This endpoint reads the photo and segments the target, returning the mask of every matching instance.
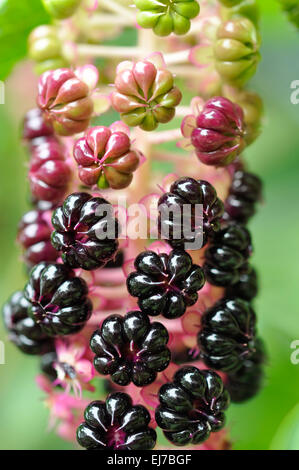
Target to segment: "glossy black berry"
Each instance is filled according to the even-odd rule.
[[[77,441],[83,447],[90,450],[106,450],[110,449],[117,450],[152,450],[156,442],[156,433],[149,425],[151,418],[149,413],[146,408],[140,405],[133,405],[130,396],[124,393],[117,392],[109,395],[105,402],[101,401],[95,401],[89,404],[85,410],[84,415],[85,421],[77,428]]]
[[[253,300],[257,296],[258,292],[258,277],[255,269],[248,264],[241,274],[238,282],[232,285],[227,287],[226,292],[226,296],[231,298],[236,297],[249,301]]]
[[[39,325],[36,324],[33,319],[28,316],[28,311],[30,304],[24,296],[22,291],[16,291],[10,298],[3,308],[3,317],[5,326],[9,333],[10,340],[23,352],[27,354],[42,354],[49,350],[53,347],[52,341],[42,330]]]
[[[210,370],[200,370],[192,366],[187,366],[180,369],[175,375],[172,382],[164,384],[160,389],[159,394],[160,404],[156,410],[155,416],[158,426],[162,428],[165,436],[169,441],[178,446],[184,446],[190,444],[196,445],[201,443],[207,439],[211,432],[216,432],[223,428],[225,421],[224,411],[228,408],[230,401],[229,395],[219,375]]]
[[[232,402],[238,403],[242,403],[256,396],[263,386],[265,378],[264,364],[266,360],[266,355],[263,343],[260,339],[257,339],[256,344],[256,351],[252,356],[250,360],[246,360],[241,368],[232,374],[228,374],[226,382],[226,386],[231,396]]]
[[[225,207],[224,220],[231,220],[242,223],[247,223],[250,218],[256,213],[256,203],[260,201],[262,197],[262,181],[254,174],[242,171],[235,172],[228,197],[225,202]]]
[[[29,281],[25,287],[24,292],[25,298],[29,302],[28,313],[31,318],[36,322],[47,335],[51,336],[72,334],[81,330],[91,315],[92,309],[91,301],[87,298],[88,288],[86,283],[83,279],[76,277],[74,272],[66,266],[61,264],[40,263],[31,271]]]
[[[102,325],[101,329],[95,331],[91,339],[90,345],[92,350],[96,355],[94,361],[94,365],[97,371],[102,374],[111,376],[112,381],[119,385],[125,386],[132,382],[137,386],[144,386],[150,384],[156,379],[157,373],[163,371],[168,366],[171,356],[167,345],[169,338],[168,331],[162,324],[157,322],[151,324],[147,315],[139,311],[131,311],[124,317],[116,315],[112,315],[105,319]]]
[[[182,177],[172,184],[170,191],[162,195],[158,203],[159,218],[158,219],[158,227],[161,237],[166,240],[173,248],[183,248],[186,243],[193,244],[197,240],[202,241],[201,246],[194,246],[194,249],[198,249],[207,243],[209,235],[220,228],[220,220],[223,214],[224,209],[222,201],[217,196],[216,191],[212,185],[206,181],[202,180],[196,181],[194,178]],[[203,213],[200,211],[202,207]]]
[[[55,249],[62,252],[62,258],[64,263],[73,268],[81,268],[87,270],[92,270],[102,267],[109,261],[114,258],[118,248],[118,242],[116,239],[118,235],[118,223],[113,214],[113,209],[110,203],[100,197],[93,197],[87,193],[73,193],[66,198],[62,206],[56,209],[53,214],[52,220],[52,224],[55,229],[52,235],[52,244]]]
[[[56,261],[59,255],[51,243],[52,226],[47,219],[47,214],[42,211],[33,210],[26,213],[22,218],[19,224],[17,241],[22,245],[25,261],[27,265],[31,267],[43,261],[54,262]]]
[[[187,307],[195,304],[198,298],[198,292],[203,286],[205,282],[203,271],[201,267],[193,264],[191,256],[183,250],[172,250],[169,255],[163,253],[159,255],[152,251],[145,251],[138,255],[134,264],[137,271],[130,274],[127,279],[127,285],[129,293],[134,297],[138,297],[138,304],[140,309],[148,315],[155,316],[161,314],[165,317],[171,319],[181,317],[185,312]]]
[[[254,354],[256,346],[255,342],[256,338],[256,316],[250,304],[241,299],[222,299],[204,313],[200,331],[198,335],[198,344],[200,348],[204,362],[207,366],[220,371],[227,372],[235,371],[242,367],[245,361]]]
[[[205,258],[204,271],[208,282],[219,287],[224,287],[232,285],[238,282],[246,266],[247,261],[252,251],[251,239],[249,231],[243,226],[239,224],[230,224],[215,234],[209,246],[205,252]]]

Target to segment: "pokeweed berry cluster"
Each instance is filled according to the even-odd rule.
[[[258,292],[257,274],[251,263],[252,238],[247,225],[262,197],[262,184],[259,177],[247,171],[242,152],[257,138],[261,128],[262,102],[256,94],[242,88],[258,67],[260,41],[255,2],[240,0],[202,1],[201,13],[197,0],[135,0],[135,11],[130,0],[91,3],[80,0],[43,0],[44,6],[56,22],[53,26],[40,26],[31,33],[28,42],[29,55],[36,63],[35,71],[40,74],[36,106],[26,114],[23,124],[23,138],[29,153],[28,174],[31,208],[20,220],[17,237],[28,273],[25,288],[14,293],[3,307],[4,323],[11,341],[24,353],[39,356],[40,372],[37,381],[43,391],[60,436],[79,443],[83,448],[99,450],[148,450],[159,447],[155,428],[160,427],[168,444],[178,446],[192,445],[192,449],[226,449],[232,447],[225,424],[225,412],[231,402],[244,402],[258,393],[264,381],[265,349],[257,329],[257,317],[252,303]],[[119,48],[94,44],[89,35],[95,26],[102,38],[116,36],[126,27],[137,30],[138,44]],[[157,164],[165,160],[172,163],[174,171],[162,179],[158,177],[165,167]],[[76,67],[77,59],[83,64],[85,59],[103,59],[100,72],[93,64]],[[187,151],[170,153],[163,144],[172,142]],[[105,117],[105,126],[97,118],[111,107],[115,109]],[[95,392],[95,400],[88,404],[84,391]],[[145,235],[129,229],[146,225]],[[149,224],[154,225],[157,240],[153,241]],[[171,128],[173,119],[180,120],[179,128]],[[132,208],[141,214],[136,225]],[[155,42],[155,36],[164,36],[163,43]],[[116,111],[122,121],[112,121]],[[211,26],[205,38],[205,22]],[[123,57],[131,57],[131,61],[120,62]],[[155,51],[155,44],[160,44],[161,51]],[[190,90],[195,90],[190,103]]]

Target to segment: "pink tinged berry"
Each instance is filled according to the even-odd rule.
[[[133,172],[139,167],[141,154],[131,148],[131,142],[129,136],[125,133],[121,131],[115,131],[103,126],[99,126],[91,129],[86,133],[85,137],[78,140],[75,145],[74,150],[74,157],[78,165],[79,177],[83,183],[89,186],[97,185],[101,188],[110,187],[114,189],[121,189],[126,187],[131,183],[133,176]]]
[[[65,159],[64,149],[60,143],[54,138],[43,138],[35,145],[31,146],[31,158],[29,172],[29,179],[30,187],[33,197],[37,200],[49,201],[55,203],[61,202],[66,194],[71,178],[71,171]]]
[[[23,130],[23,138],[30,141],[30,140],[41,137],[53,135],[54,132],[51,124],[46,122],[43,116],[42,111],[38,108],[34,108],[27,112],[24,119]]]
[[[56,133],[63,136],[69,136],[84,131],[88,126],[94,110],[93,102],[90,96],[90,90],[86,83],[79,79],[72,70],[68,69],[56,69],[58,70],[45,72],[40,78],[39,83],[37,104],[44,113],[45,119],[52,124]]]
[[[56,261],[58,257],[58,252],[53,247],[50,240],[52,231],[52,227],[50,223],[50,215],[48,218],[46,213],[41,211],[33,210],[24,215],[19,223],[17,240],[23,248],[25,261],[28,266],[32,266],[43,261]]]
[[[201,113],[197,116],[195,126],[191,133],[191,142],[196,151],[197,156],[201,162],[208,165],[225,166],[235,159],[243,149],[245,145],[244,143],[245,129],[242,110],[238,105],[223,97],[215,97],[207,101]]]

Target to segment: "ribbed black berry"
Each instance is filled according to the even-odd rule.
[[[182,177],[172,184],[170,191],[162,195],[158,203],[159,214],[158,223],[159,232],[162,238],[166,240],[173,248],[184,248],[184,243],[194,243],[195,240],[202,237],[202,245],[206,245],[209,235],[220,228],[220,220],[223,214],[224,209],[222,201],[217,196],[216,191],[212,185],[206,181],[202,180],[196,181],[194,178]],[[191,220],[184,221],[183,214],[184,206],[190,210]],[[203,219],[197,216],[195,209],[197,205],[203,205]],[[174,216],[172,212],[173,211],[179,216]],[[191,232],[186,234],[186,229]]]
[[[156,379],[157,373],[163,371],[169,364],[171,356],[167,345],[169,338],[167,330],[162,324],[157,322],[151,323],[147,315],[139,311],[131,311],[124,317],[116,315],[112,315],[105,319],[102,325],[101,329],[95,331],[91,339],[90,345],[92,350],[96,355],[94,361],[94,365],[97,371],[102,374],[111,376],[112,381],[119,385],[125,386],[132,382],[137,386],[144,386],[152,383]]]
[[[222,299],[204,313],[200,331],[198,335],[198,344],[200,348],[204,362],[207,366],[220,371],[227,372],[235,371],[242,367],[245,361],[254,354],[256,346],[256,316],[250,304],[241,299]]]
[[[247,268],[243,269],[238,282],[226,288],[226,296],[232,298],[237,297],[249,301],[253,300],[257,296],[258,292],[258,278],[256,270],[251,266],[248,263],[246,267]]]
[[[33,319],[28,316],[28,311],[30,304],[24,296],[22,291],[16,291],[10,298],[3,308],[3,317],[5,326],[9,333],[10,340],[23,352],[27,354],[42,354],[50,350],[53,346],[52,341],[33,320]]]
[[[262,183],[259,177],[253,174],[239,170],[240,171],[235,172],[228,197],[225,202],[225,207],[224,220],[231,220],[242,223],[247,223],[250,218],[256,213],[256,203],[260,201],[262,197]]]
[[[129,293],[134,297],[138,297],[138,304],[140,309],[148,315],[155,316],[161,314],[165,317],[171,319],[181,317],[185,312],[187,307],[195,304],[198,298],[198,292],[203,286],[205,282],[203,271],[201,267],[193,264],[191,256],[183,250],[172,250],[169,255],[163,253],[159,255],[152,251],[146,251],[141,253],[135,260],[135,264],[136,272],[131,273],[127,279],[127,285]]]
[[[61,264],[40,263],[31,271],[29,281],[25,287],[24,292],[25,298],[29,302],[28,313],[33,320],[37,323],[46,334],[50,336],[73,334],[81,330],[91,315],[92,309],[91,301],[87,298],[88,288],[86,283],[83,279],[76,277],[74,272],[66,266]]]
[[[228,374],[226,382],[226,386],[231,396],[232,402],[238,403],[242,403],[254,397],[260,390],[263,386],[265,377],[264,365],[266,358],[265,348],[261,339],[256,339],[256,351],[252,356],[250,360],[246,360],[241,368],[232,374]]]
[[[85,410],[84,416],[85,422],[80,425],[77,430],[77,441],[83,447],[90,450],[152,450],[156,443],[156,433],[149,425],[151,418],[149,413],[146,408],[140,405],[133,405],[130,396],[124,393],[117,392],[109,395],[105,402],[101,401],[95,401],[89,404]]]
[[[113,259],[118,248],[118,243],[116,239],[118,236],[118,223],[113,214],[113,209],[111,204],[101,197],[93,197],[87,193],[73,193],[66,198],[62,206],[56,209],[53,214],[52,223],[55,230],[52,235],[52,244],[56,250],[61,251],[64,263],[73,268],[81,268],[87,270],[92,270],[102,267],[109,261]]]
[[[246,270],[248,258],[252,251],[251,239],[249,231],[243,226],[239,224],[230,224],[214,235],[210,245],[205,252],[205,259],[204,270],[207,281],[213,285],[221,287],[231,286],[239,281],[242,274]]]
[[[180,369],[175,375],[172,382],[162,385],[159,392],[159,396],[160,404],[156,410],[155,416],[158,426],[162,428],[165,436],[169,441],[178,446],[184,446],[189,444],[198,445],[207,439],[211,433],[222,429],[225,423],[225,416],[223,412],[228,408],[230,402],[230,398],[219,375],[210,370],[200,370],[192,366],[188,366]]]

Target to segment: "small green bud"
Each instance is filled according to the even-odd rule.
[[[57,19],[65,19],[73,15],[77,9],[80,5],[82,0],[42,0],[45,8],[51,16]]]

